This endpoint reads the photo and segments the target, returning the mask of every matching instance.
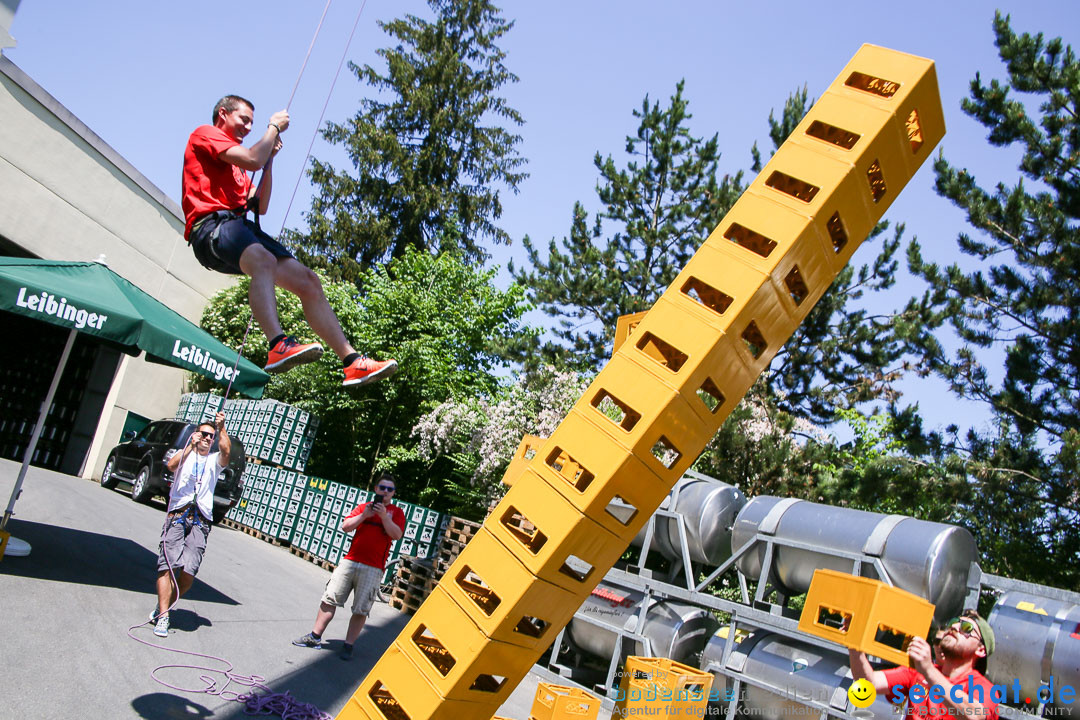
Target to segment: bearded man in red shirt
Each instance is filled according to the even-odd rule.
[[[923,719],[938,716],[971,717],[981,720],[998,720],[998,712],[992,684],[984,675],[987,658],[993,653],[996,641],[992,628],[975,610],[966,610],[960,616],[948,621],[938,639],[936,650],[922,637],[913,638],[907,650],[910,666],[875,670],[864,652],[848,648],[853,680],[867,679],[878,693],[887,693],[886,698],[896,704],[906,699],[908,703],[907,717]]]
[[[282,146],[280,136],[289,126],[289,114],[284,109],[272,115],[263,136],[249,148],[240,143],[251,131],[255,111],[252,102],[235,95],[227,95],[214,106],[212,124],[200,126],[190,136],[184,155],[182,204],[186,222],[185,235],[201,265],[209,269],[229,274],[244,274],[250,277],[249,301],[253,315],[269,342],[267,373],[283,372],[297,365],[318,360],[324,352],[320,343],[302,343],[283,332],[276,307],[275,286],[290,291],[300,298],[305,316],[313,331],[343,360],[344,386],[362,385],[391,375],[398,369],[395,360],[377,361],[362,355],[346,340],[336,316],[329,305],[318,276],[292,256],[286,248],[245,217],[249,208],[261,215],[267,213],[272,187],[272,160]],[[259,185],[255,187],[246,173],[264,170]]]

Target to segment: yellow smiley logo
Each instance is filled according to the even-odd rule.
[[[873,704],[876,698],[877,693],[872,683],[865,679],[860,679],[851,684],[848,691],[848,696],[851,703],[858,708],[866,708]]]

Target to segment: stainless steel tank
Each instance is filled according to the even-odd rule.
[[[638,627],[641,607],[646,601],[644,594],[635,590],[623,588],[605,581],[600,583],[589,595],[568,626],[569,635],[573,642],[582,649],[601,658],[610,658],[617,648],[618,633],[613,630],[590,623],[582,618],[590,618],[650,639],[652,656],[669,658],[696,667],[706,643],[720,625],[712,614],[698,607],[654,598],[649,599],[644,622]],[[632,654],[643,655],[648,653],[643,643],[637,642]]]
[[[997,649],[987,660],[987,676],[992,682],[1011,688],[1015,680],[1019,680],[1021,690],[1019,703],[1012,703],[1013,695],[1010,689],[1009,703],[1024,707],[1023,698],[1031,698],[1034,704],[1041,688],[1053,677],[1054,702],[1047,704],[1056,710],[1045,715],[1067,715],[1080,700],[1062,704],[1059,694],[1062,686],[1069,685],[1080,694],[1080,605],[1017,591],[1010,591],[1000,597],[987,618],[994,632]],[[1049,691],[1044,690],[1044,699],[1048,699]]]
[[[737,517],[732,533],[732,551],[738,550],[760,530],[770,530],[777,539],[801,542],[821,550],[807,550],[777,546],[772,565],[772,581],[793,595],[808,591],[814,570],[824,568],[851,573],[852,561],[829,551],[864,552],[879,557],[889,576],[896,586],[925,598],[936,606],[935,617],[941,622],[959,613],[967,592],[967,582],[971,566],[977,559],[977,548],[972,535],[963,528],[901,516],[882,514],[771,496],[757,496],[744,506]],[[749,577],[759,577],[765,557],[765,544],[760,544],[737,560],[738,569]],[[863,572],[872,577],[872,568]]]
[[[737,644],[726,666],[721,665],[725,639],[718,636],[710,639],[703,654],[701,668],[711,671],[715,678],[714,687],[720,691],[713,696],[724,699],[724,688],[731,688],[734,680],[723,671],[739,672],[766,686],[764,689],[744,682],[741,700],[744,711],[749,717],[765,720],[788,720],[820,716],[821,711],[807,704],[811,701],[842,711],[852,712],[847,699],[847,690],[852,681],[847,653],[828,650],[785,638],[777,634],[757,631]],[[895,718],[892,705],[880,694],[871,706],[856,712],[884,720]]]
[[[671,493],[661,504],[661,508],[674,511],[682,516],[685,525],[689,552],[692,561],[714,567],[723,564],[731,555],[731,529],[737,515],[747,501],[746,497],[737,487],[689,470],[675,485]],[[652,547],[669,560],[681,559],[681,545],[677,520],[657,515]],[[642,548],[645,534],[644,528],[634,539],[633,544]]]

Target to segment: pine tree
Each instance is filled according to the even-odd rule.
[[[591,224],[582,202],[574,203],[569,234],[559,246],[554,239],[550,242],[546,262],[528,237],[523,240],[528,254],[528,268],[509,267],[515,279],[529,289],[530,299],[550,316],[560,319],[554,333],[560,342],[546,344],[541,354],[544,359],[579,368],[598,368],[610,354],[616,319],[621,315],[648,309],[683,267],[743,189],[740,174],[718,178],[718,138],[703,139],[692,136],[686,124],[691,118],[680,80],[667,108],[646,98],[632,114],[640,121],[635,135],[626,137],[627,164],[620,168],[611,156],[594,155],[594,164],[601,176],[596,191],[602,207]],[[538,358],[534,347],[520,359]]]
[[[355,280],[361,271],[389,258],[402,257],[406,246],[433,252],[460,252],[468,262],[486,259],[485,242],[509,243],[509,235],[496,224],[502,213],[499,186],[517,191],[525,161],[515,150],[521,138],[502,125],[522,125],[522,117],[497,94],[504,85],[518,80],[503,64],[505,55],[495,43],[513,27],[488,0],[427,0],[435,15],[431,21],[412,15],[379,25],[394,39],[394,46],[378,50],[387,63],[385,71],[349,64],[356,77],[373,90],[354,117],[343,123],[329,123],[322,134],[327,141],[344,146],[353,166],[344,170],[314,159],[310,175],[318,191],[307,216],[310,231],[305,235],[291,234],[301,258],[339,278]],[[444,227],[457,227],[458,233],[444,233]]]
[[[971,173],[940,156],[935,165],[937,192],[964,210],[974,232],[959,235],[957,246],[972,262],[941,267],[923,259],[919,244],[909,246],[909,266],[930,288],[909,304],[905,335],[923,362],[923,370],[943,377],[957,396],[984,404],[995,419],[991,431],[953,426],[931,438],[938,453],[962,463],[981,500],[970,509],[982,548],[995,572],[1075,587],[1080,576],[1080,485],[1076,476],[1080,459],[1080,160],[1080,65],[1072,50],[1059,39],[1044,41],[1042,34],[1014,34],[1008,17],[997,14],[993,23],[999,55],[1006,67],[1007,79],[986,84],[977,73],[962,109],[986,127],[991,146],[1021,149],[1020,178],[1011,186],[999,182],[992,191],[983,188]],[[941,339],[952,332],[961,342],[957,350]],[[1000,372],[992,366],[1001,358]]]

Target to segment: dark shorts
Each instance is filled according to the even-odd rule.
[[[177,570],[182,570],[193,577],[197,574],[203,558],[210,529],[209,522],[190,513],[169,513],[160,541],[157,568],[159,572],[168,571],[171,567]]]
[[[190,235],[189,240],[195,255],[200,264],[209,269],[223,273],[239,275],[244,274],[240,267],[240,257],[246,248],[253,244],[259,244],[278,258],[293,258],[292,254],[276,240],[258,228],[254,222],[226,211],[222,211],[198,220]]]

